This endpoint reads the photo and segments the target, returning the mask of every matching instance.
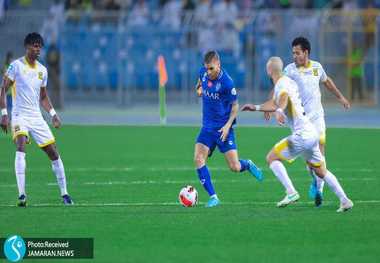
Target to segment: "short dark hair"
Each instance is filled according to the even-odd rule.
[[[311,51],[311,46],[309,40],[306,38],[301,36],[296,38],[295,38],[292,43],[292,47],[294,47],[300,45],[300,46],[303,51],[307,50],[310,55]]]
[[[211,63],[211,61],[215,59],[220,60],[220,58],[218,52],[214,50],[210,50],[212,51],[208,51],[204,56],[204,63],[207,64]]]
[[[28,34],[27,34],[24,40],[24,46],[26,47],[28,45],[34,45],[36,43],[41,44],[39,45],[44,46],[44,42],[42,37],[39,33],[35,32],[33,32]]]

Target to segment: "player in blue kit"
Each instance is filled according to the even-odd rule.
[[[208,51],[204,57],[204,66],[200,69],[200,73],[197,85],[197,94],[202,97],[202,127],[196,141],[194,159],[199,179],[205,189],[210,197],[206,207],[213,207],[220,204],[212,183],[209,171],[206,164],[207,158],[211,156],[215,148],[218,147],[219,151],[225,155],[226,161],[233,172],[238,172],[249,171],[257,180],[262,181],[263,179],[262,171],[250,160],[239,160],[238,156],[233,127],[235,123],[239,108],[237,97],[237,93],[233,81],[226,71],[221,67],[219,55],[216,51]]]

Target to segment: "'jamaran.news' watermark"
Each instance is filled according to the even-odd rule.
[[[7,238],[0,238],[0,247],[1,248],[0,258],[5,258],[12,262],[17,262],[23,259],[63,259],[92,259],[94,256],[94,238],[23,238],[18,235],[14,235]]]

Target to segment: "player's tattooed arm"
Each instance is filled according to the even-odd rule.
[[[236,118],[238,114],[239,109],[239,105],[237,101],[234,101],[232,105],[231,112],[229,118],[227,122],[219,131],[220,133],[221,131],[221,137],[220,137],[222,141],[225,141],[229,133],[229,131],[233,123],[233,122]]]
[[[198,97],[202,96],[202,86],[201,81],[198,77],[198,80],[196,86],[196,90],[197,96],[200,96]]]
[[[53,108],[53,107],[48,96],[46,87],[41,87],[40,94],[40,102],[45,111],[49,112],[52,118],[52,123],[55,128],[59,128],[61,125],[61,121],[60,119]]]
[[[287,93],[286,92],[282,92],[280,95],[280,96],[278,104],[278,108],[277,106],[276,110],[279,109],[283,110],[283,111],[287,108],[288,104],[288,99],[289,97]]]
[[[287,93],[285,92],[283,92],[280,96],[277,109],[276,108],[275,115],[276,119],[278,123],[278,124],[283,125],[285,124],[286,118],[284,111],[287,107],[289,98]]]
[[[2,112],[1,117],[1,123],[0,125],[2,130],[7,134],[9,123],[8,113],[6,111],[7,108],[6,95],[9,89],[14,83],[13,81],[8,78],[9,77],[4,76],[0,92],[0,108]]]
[[[264,112],[264,116],[265,120],[269,121],[271,118],[272,113],[270,112]],[[269,100],[273,98],[274,93],[274,89],[273,87],[269,93],[268,100],[269,98]]]
[[[350,103],[344,96],[336,86],[332,79],[329,77],[328,76],[325,82],[323,82],[325,87],[332,93],[335,95],[338,100],[343,106],[345,109],[349,109],[351,105],[350,104]]]

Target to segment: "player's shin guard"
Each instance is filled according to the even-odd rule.
[[[294,187],[287,173],[285,166],[280,161],[276,160],[270,164],[270,168],[278,179],[282,184],[286,190],[286,191],[288,195],[293,194],[297,192]]]
[[[246,160],[240,159],[242,160],[239,160],[241,166],[240,171],[241,172],[242,172],[246,171],[249,167],[248,160]]]
[[[15,171],[17,183],[19,194],[19,196],[24,195],[25,195],[25,172],[26,166],[25,155],[26,155],[24,152],[16,151],[15,162]]]
[[[69,194],[67,192],[66,180],[63,162],[62,161],[60,157],[57,160],[53,161],[52,162],[52,169],[56,176],[58,185],[60,189],[61,193],[61,196]]]
[[[346,202],[348,199],[344,191],[334,174],[327,170],[327,172],[324,178],[323,178],[324,180],[328,185],[334,193],[335,193],[342,203]]]
[[[197,169],[198,176],[200,181],[204,188],[210,196],[215,196],[215,192],[211,179],[209,171],[206,165],[205,165],[202,167]]]

